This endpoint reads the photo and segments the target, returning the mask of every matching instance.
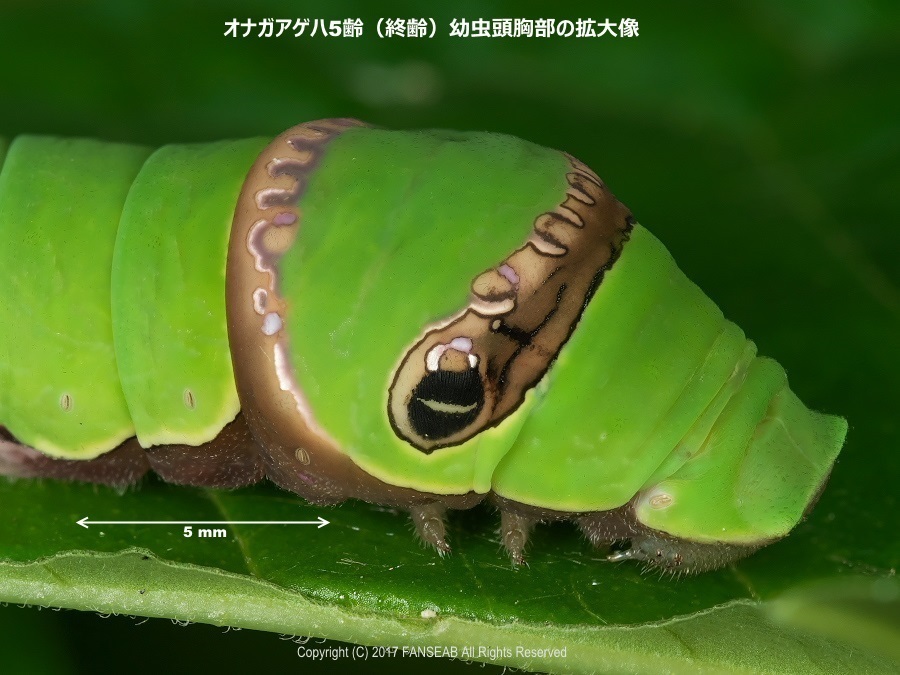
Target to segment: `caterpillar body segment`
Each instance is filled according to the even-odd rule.
[[[439,131],[398,132],[372,128],[354,120],[332,119],[298,125],[278,137],[153,149],[83,140],[20,136],[0,153],[0,472],[21,476],[43,476],[119,484],[133,482],[151,468],[169,482],[234,488],[267,478],[318,504],[354,498],[408,508],[423,540],[445,553],[444,512],[490,499],[502,512],[502,542],[519,563],[535,522],[571,518],[596,545],[626,541],[611,559],[638,559],[671,571],[693,572],[720,566],[784,536],[798,523],[820,492],[846,435],[846,420],[810,411],[789,389],[783,368],[764,356],[680,270],[661,243],[640,225],[591,170],[572,156],[498,134]]]

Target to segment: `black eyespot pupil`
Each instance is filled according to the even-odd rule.
[[[439,369],[426,375],[414,389],[409,406],[410,421],[415,432],[422,437],[433,440],[439,440],[455,434],[469,425],[477,418],[484,405],[484,387],[477,368],[471,368],[460,372]]]

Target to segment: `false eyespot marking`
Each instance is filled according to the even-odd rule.
[[[568,186],[563,201],[551,211],[537,216],[527,241],[496,266],[481,273],[472,281],[469,303],[453,316],[427,326],[404,354],[392,375],[388,396],[388,414],[395,433],[425,454],[464,442],[484,429],[497,425],[520,406],[528,390],[540,381],[573,331],[604,274],[617,259],[635,221],[626,207],[614,198],[596,174],[580,161],[566,154],[571,169],[566,176]]]

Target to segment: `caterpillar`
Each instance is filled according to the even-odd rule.
[[[664,246],[615,198],[598,175],[573,156],[498,133],[384,130],[350,119],[327,119],[297,125],[277,137],[151,148],[81,139],[21,136],[0,147],[0,473],[16,477],[46,477],[125,486],[152,470],[169,483],[234,489],[267,479],[317,505],[352,499],[408,510],[421,541],[447,554],[445,513],[487,500],[500,510],[502,544],[517,565],[537,522],[570,519],[612,560],[635,560],[680,574],[715,569],[786,536],[815,502],[844,443],[846,420],[809,410],[790,389],[783,368],[767,357],[681,272]]]

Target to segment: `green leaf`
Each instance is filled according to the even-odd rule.
[[[670,2],[528,11],[515,2],[437,11],[412,2],[398,4],[391,14],[433,16],[444,33],[451,17],[636,15],[642,34],[634,40],[519,39],[349,40],[306,39],[229,41],[221,36],[225,19],[258,17],[259,8],[231,1],[186,9],[182,3],[122,3],[111,1],[54,7],[52,21],[39,3],[4,8],[0,17],[0,63],[24,65],[0,72],[0,133],[65,133],[150,143],[194,141],[279,132],[300,120],[351,114],[392,128],[433,126],[497,129],[571,152],[594,168],[673,253],[679,264],[766,353],[780,360],[804,403],[850,420],[848,442],[816,510],[789,537],[730,568],[681,581],[641,574],[637,566],[608,564],[567,524],[538,527],[525,569],[512,569],[498,546],[496,515],[485,508],[452,515],[452,555],[443,559],[416,544],[406,515],[356,502],[322,510],[266,485],[230,493],[176,488],[153,479],[123,495],[101,488],[41,481],[0,482],[0,601],[170,618],[332,638],[364,644],[510,648],[514,654],[476,654],[473,659],[554,672],[896,672],[897,607],[888,597],[900,556],[898,508],[900,345],[900,218],[896,71],[900,70],[897,3],[758,3],[704,8],[703,17]],[[228,539],[184,539],[180,527],[76,526],[84,515],[97,520],[313,520],[320,514],[333,523],[321,530],[308,526],[230,527]],[[362,3],[344,2],[308,11],[312,17],[362,16],[370,31],[380,17]],[[515,654],[516,648],[566,648],[565,659]],[[296,3],[272,1],[265,15],[297,16]],[[46,654],[40,662],[50,673],[65,669]],[[13,622],[22,637],[31,618]]]
[[[574,673],[603,672],[743,673],[754,672],[892,672],[890,662],[870,655],[852,653],[828,640],[780,628],[747,603],[737,602],[687,618],[636,627],[543,625],[522,622],[513,625],[469,619],[456,615],[431,619],[416,618],[407,612],[394,610],[389,617],[359,608],[326,607],[300,594],[248,577],[184,564],[174,565],[135,551],[109,555],[69,555],[23,566],[5,565],[2,589],[7,597],[41,598],[41,602],[101,612],[121,612],[259,629],[288,634],[315,632],[343,640],[371,645],[442,648],[438,653],[464,659],[513,665],[537,671]],[[553,656],[536,654],[540,650],[558,650]]]
[[[838,640],[870,652],[881,654],[900,663],[900,583],[894,578],[851,577],[825,580],[803,585],[784,594],[766,606],[769,616],[784,624],[800,627],[824,637]]]

